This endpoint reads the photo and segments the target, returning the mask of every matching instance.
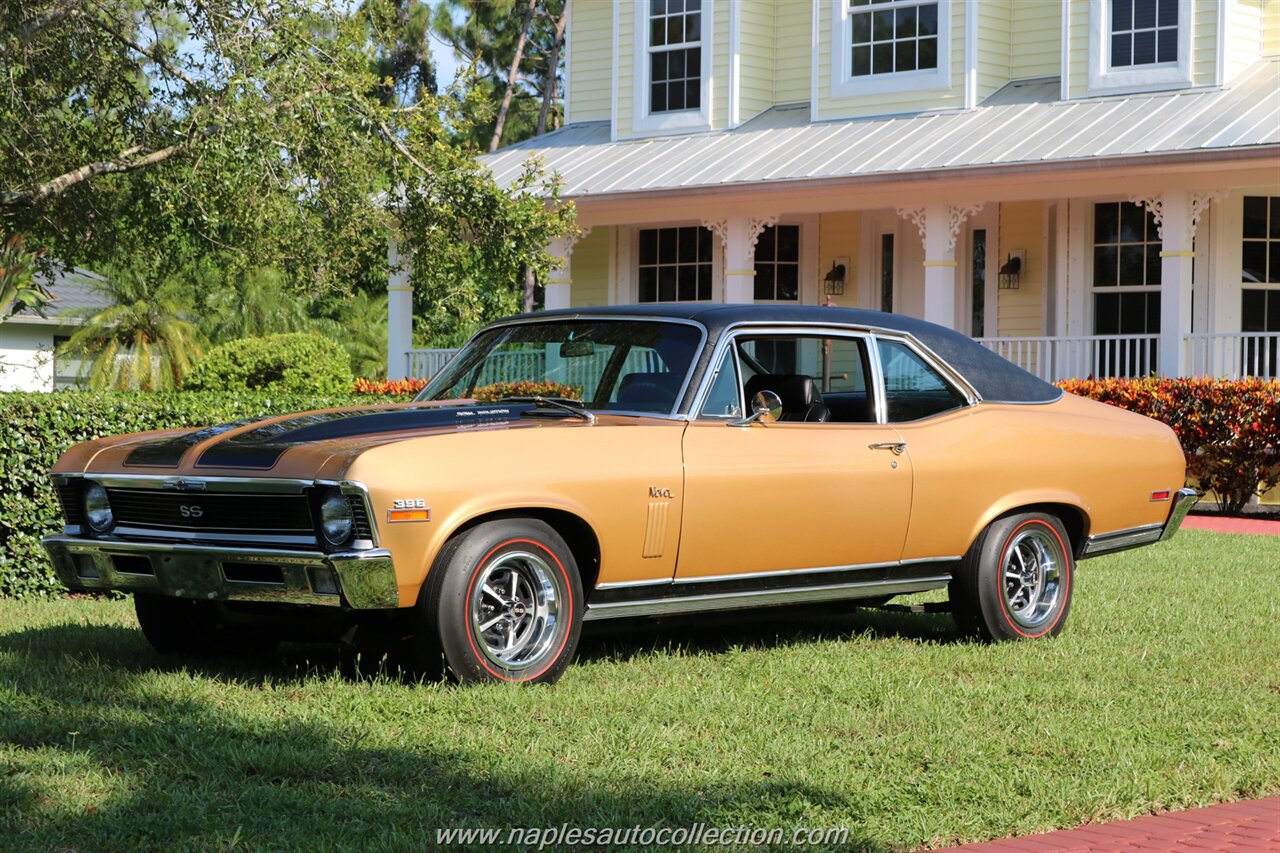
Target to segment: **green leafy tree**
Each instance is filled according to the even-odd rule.
[[[67,353],[82,356],[88,364],[88,384],[94,390],[126,389],[150,391],[181,387],[185,376],[202,352],[197,328],[187,318],[194,304],[184,279],[176,277],[158,278],[133,269],[107,270],[107,277],[93,284],[113,304],[86,316],[83,324],[63,346]]]
[[[478,122],[468,129],[470,144],[489,150],[539,134],[559,124],[559,94],[562,82],[561,56],[567,12],[565,0],[442,0],[435,13],[434,28],[452,46],[457,56],[474,66],[478,76],[476,85],[484,94],[486,123]]]
[[[572,218],[556,201],[557,187],[536,170],[512,188],[500,188],[474,161],[475,147],[451,143],[486,136],[474,123],[492,104],[492,95],[466,78],[444,97],[433,95],[426,74],[424,13],[415,4],[386,0],[398,26],[391,33],[370,24],[387,16],[334,0],[82,0],[0,0],[0,129],[0,228],[23,232],[62,261],[102,269],[107,261],[144,256],[150,280],[165,278],[191,259],[216,252],[230,281],[254,268],[275,267],[294,288],[316,295],[386,280],[385,246],[388,229],[398,217],[415,254],[415,273],[433,299],[463,289],[458,310],[423,304],[422,310],[452,318],[509,305],[524,268],[546,268],[546,245]],[[387,96],[386,71],[413,89],[412,98]]]

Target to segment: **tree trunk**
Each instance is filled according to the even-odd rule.
[[[517,42],[515,53],[509,72],[503,100],[496,119],[494,132],[488,151],[493,152],[499,147],[505,123],[515,91],[519,69],[535,9],[538,0],[528,0]]]
[[[566,0],[564,8],[556,23],[554,38],[548,58],[548,67],[543,89],[543,100],[537,124],[536,135],[543,135],[547,129],[547,121],[548,113],[557,93],[558,85],[558,68],[559,58],[564,39],[564,34],[567,22],[568,0]]]
[[[526,266],[524,276],[524,283],[522,307],[523,313],[529,313],[533,311],[535,306],[535,287],[536,279],[533,268]]]

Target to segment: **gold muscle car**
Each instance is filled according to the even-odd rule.
[[[898,595],[946,587],[959,630],[989,640],[1048,637],[1061,632],[1070,608],[1076,560],[1170,538],[1196,498],[1184,485],[1184,457],[1172,431],[1156,421],[1061,392],[955,332],[912,318],[867,311],[794,306],[648,305],[544,312],[497,323],[481,330],[413,402],[319,411],[212,427],[101,438],[67,450],[51,474],[65,512],[66,530],[44,542],[60,578],[70,589],[131,591],[143,632],[160,652],[208,651],[304,633],[338,636],[383,631],[407,638],[423,667],[442,664],[460,681],[554,682],[572,659],[583,621],[844,600],[879,605]]]

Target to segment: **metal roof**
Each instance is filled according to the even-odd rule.
[[[41,272],[36,274],[37,281],[45,286],[53,296],[53,301],[43,308],[43,317],[29,308],[25,308],[7,319],[6,323],[25,325],[78,325],[95,312],[110,306],[113,302],[95,284],[104,281],[100,275],[78,268],[56,268],[51,275]]]
[[[777,106],[732,130],[611,142],[609,122],[578,123],[479,158],[501,184],[512,183],[531,154],[539,156],[548,170],[563,178],[562,196],[572,198],[781,182],[881,178],[921,171],[976,170],[1031,164],[1047,167],[1081,161],[1221,153],[1252,149],[1280,155],[1280,59],[1258,60],[1228,87],[1060,101],[1056,79],[1014,81],[973,109],[811,123],[807,104]]]

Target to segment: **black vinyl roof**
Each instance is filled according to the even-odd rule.
[[[714,343],[727,328],[740,324],[827,324],[908,334],[932,351],[969,382],[985,402],[1026,403],[1047,403],[1061,398],[1062,391],[987,349],[963,334],[939,325],[903,315],[869,310],[818,306],[785,305],[680,303],[637,304],[551,310],[537,313],[536,319],[588,317],[627,318],[643,317],[688,320],[701,324],[707,329],[710,343]]]

